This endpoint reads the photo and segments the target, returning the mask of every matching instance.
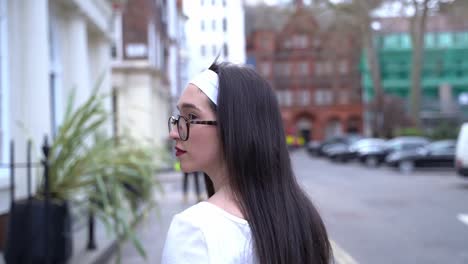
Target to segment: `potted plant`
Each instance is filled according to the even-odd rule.
[[[44,200],[46,193],[45,182],[41,182],[32,201],[22,201],[12,208],[5,258],[8,263],[45,263],[45,251],[52,263],[64,263],[71,255],[71,222],[69,206],[70,202],[83,205],[104,223],[117,239],[118,244],[129,238],[143,257],[147,256],[134,232],[134,224],[144,213],[154,206],[153,189],[159,185],[154,176],[155,168],[154,156],[159,153],[154,148],[137,141],[128,136],[121,136],[117,139],[105,133],[110,116],[105,110],[103,103],[104,96],[99,95],[96,89],[87,101],[73,111],[73,96],[70,97],[63,123],[51,145],[48,155],[48,183],[51,202],[46,210]],[[30,256],[24,257],[25,242],[29,248]],[[45,222],[43,215],[47,209],[50,215],[49,221]],[[49,245],[49,252],[44,249],[45,245]],[[25,241],[32,237],[32,241]]]

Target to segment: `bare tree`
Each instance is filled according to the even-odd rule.
[[[380,64],[376,47],[374,44],[374,31],[372,27],[372,12],[378,8],[386,0],[353,0],[335,3],[335,1],[329,0],[320,0],[317,5],[334,10],[337,18],[343,22],[355,27],[358,31],[360,35],[367,64],[369,68],[373,86],[375,107],[372,107],[373,113],[374,114],[373,123],[374,132],[379,136],[383,136],[384,132],[383,123],[383,101],[384,94],[382,85]]]
[[[420,128],[420,120],[421,96],[421,70],[423,62],[424,44],[424,39],[426,28],[426,22],[430,4],[435,4],[433,3],[439,0],[411,0],[412,8],[414,9],[414,13],[410,20],[410,29],[412,48],[411,77],[411,116],[416,127]]]
[[[439,13],[453,15],[456,17],[466,17],[466,13],[468,10],[468,1],[464,0],[387,0],[387,2],[394,3],[399,2],[402,9],[402,13],[409,13],[410,26],[409,29],[411,39],[412,47],[411,76],[411,116],[415,126],[419,128],[421,124],[420,120],[421,100],[421,70],[424,63],[424,39],[428,17],[432,13],[434,14]]]

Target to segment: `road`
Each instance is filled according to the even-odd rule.
[[[333,244],[336,264],[439,264],[443,263],[460,264],[468,264],[468,181],[457,176],[453,170],[424,170],[405,175],[388,168],[367,168],[356,163],[338,164],[324,159],[309,157],[302,149],[291,153],[293,167],[299,182],[307,192],[321,213]],[[162,248],[172,215],[195,203],[195,194],[190,196],[189,202],[182,201],[180,172],[161,175],[165,196],[157,196],[160,203],[160,216],[153,212],[139,228],[139,236],[148,252],[148,261],[144,262],[127,242],[124,246],[122,263],[128,264],[147,263],[159,263]]]
[[[405,175],[387,167],[373,168],[366,168],[357,163],[339,164],[320,158],[311,157],[301,150],[292,154],[293,165],[297,177],[321,212],[331,238],[340,249],[338,255],[343,255],[342,259],[337,256],[337,260],[343,264],[360,263],[368,263],[391,264],[439,263],[468,264],[468,192],[468,180],[456,176],[454,170],[421,170]]]

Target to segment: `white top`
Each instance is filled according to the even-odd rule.
[[[194,264],[209,263],[216,264],[220,263],[227,264],[235,264],[239,263],[252,264],[254,263],[252,251],[251,234],[250,226],[246,220],[239,218],[208,202],[201,202],[174,216],[169,229],[162,256],[162,264],[184,264],[189,263]]]

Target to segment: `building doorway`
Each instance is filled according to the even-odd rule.
[[[303,117],[297,121],[296,125],[298,133],[298,136],[302,137],[304,140],[304,142],[309,142],[313,137],[313,127],[312,123],[309,118]]]
[[[359,117],[353,116],[348,119],[347,124],[346,132],[350,134],[356,134],[360,133],[361,129],[360,128],[361,121]]]

